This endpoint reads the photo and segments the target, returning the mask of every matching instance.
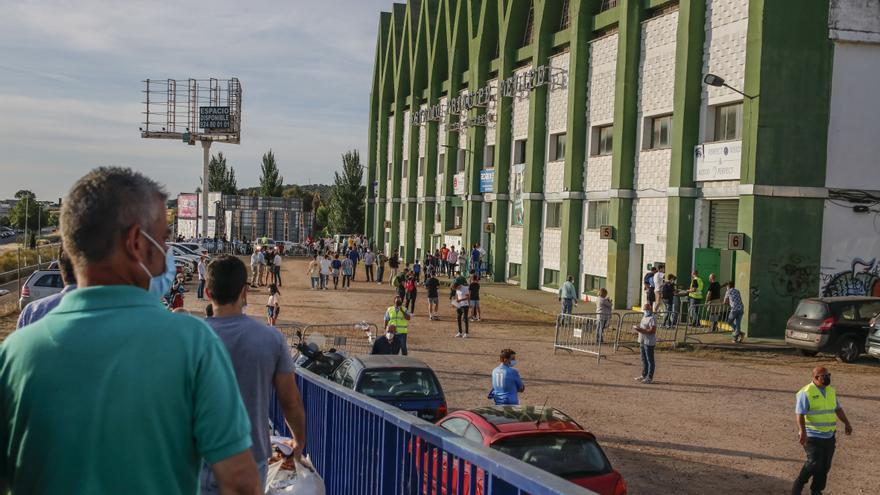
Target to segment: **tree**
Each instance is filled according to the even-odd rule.
[[[234,195],[237,194],[237,184],[234,167],[227,167],[226,158],[221,151],[217,155],[213,155],[209,163],[208,192],[220,192],[224,194]]]
[[[316,210],[313,225],[313,230],[317,233],[323,236],[327,236],[328,234],[327,230],[329,214],[329,208],[325,205],[320,205]]]
[[[260,188],[261,196],[268,197],[279,197],[282,195],[283,183],[283,178],[279,176],[279,171],[275,159],[274,154],[271,149],[262,156],[262,166],[261,164],[262,174],[260,180]]]
[[[28,196],[32,198],[36,198],[35,194],[29,190],[20,190],[13,196],[17,199],[21,199],[25,197],[26,196]]]
[[[335,172],[334,185],[330,196],[328,226],[332,232],[341,233],[353,233],[360,232],[363,228],[365,217],[365,210],[364,206],[366,194],[366,189],[362,183],[364,168],[360,161],[358,150],[353,150],[342,155],[343,162],[342,173]]]
[[[15,195],[19,200],[9,213],[9,222],[12,227],[34,231],[40,227],[47,227],[49,217],[47,208],[39,203],[31,191],[20,191]]]

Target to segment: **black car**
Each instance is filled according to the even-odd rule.
[[[413,415],[432,422],[439,420],[447,414],[447,403],[439,381],[431,368],[421,361],[407,356],[389,355],[369,355],[348,358],[332,373],[331,380],[370,397],[394,406]]]
[[[786,326],[785,342],[798,349],[804,356],[815,356],[818,352],[835,354],[840,361],[853,363],[864,351],[870,328],[870,319],[880,311],[880,298],[860,296],[810,298],[801,300],[795,312],[789,319]]]

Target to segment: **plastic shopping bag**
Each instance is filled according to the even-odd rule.
[[[324,483],[322,479],[315,469],[309,458],[305,456],[301,461],[295,463],[295,470],[284,469],[284,461],[279,461],[269,466],[269,473],[266,491],[266,495],[326,495]]]

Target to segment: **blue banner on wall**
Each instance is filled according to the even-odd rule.
[[[490,169],[485,169],[480,171],[480,191],[483,193],[489,192],[490,193],[494,192],[494,178],[495,172],[494,168]]]

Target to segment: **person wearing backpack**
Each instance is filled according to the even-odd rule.
[[[404,283],[405,295],[405,306],[410,314],[413,315],[415,311],[415,306],[417,295],[417,284],[415,272],[410,272]]]
[[[395,288],[396,294],[399,297],[403,300],[405,297],[405,287],[404,285],[408,274],[405,268],[401,273],[396,276],[392,278],[391,282],[393,287]]]
[[[677,324],[677,314],[675,310],[675,306],[674,301],[676,290],[675,284],[676,280],[676,276],[669,273],[660,288],[660,293],[661,299],[665,307],[665,315],[662,326],[665,328],[670,328]]]

